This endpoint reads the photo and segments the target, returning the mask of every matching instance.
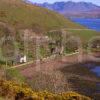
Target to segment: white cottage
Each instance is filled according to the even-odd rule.
[[[27,58],[25,54],[24,56],[20,58],[20,63],[26,63],[27,62]]]

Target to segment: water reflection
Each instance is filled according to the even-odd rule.
[[[96,75],[100,77],[100,66],[95,66],[97,67],[94,67],[91,71],[95,73],[96,73]]]

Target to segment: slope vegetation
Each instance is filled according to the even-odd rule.
[[[52,11],[48,10],[44,8],[39,7],[34,5],[28,4],[25,3],[20,1],[21,0],[16,1],[18,0],[0,0],[0,21],[3,22],[8,23],[16,27],[17,28],[31,28],[35,31],[40,31],[40,32],[49,30],[53,29],[66,28],[83,28],[83,27],[70,21],[71,20],[66,19],[61,15]]]
[[[55,94],[44,91],[45,92],[38,92],[32,91],[32,89],[25,85],[21,85],[17,84],[12,81],[8,81],[0,80],[0,96],[6,98],[8,100],[75,100],[73,99],[78,100],[84,100],[82,99],[87,100],[92,100],[91,98],[84,96],[74,92],[68,92],[59,94]]]

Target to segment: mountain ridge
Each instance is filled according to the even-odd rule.
[[[47,8],[54,11],[58,12],[62,14],[66,17],[89,17],[96,18],[94,17],[99,18],[100,18],[100,6],[94,4],[90,2],[89,3],[85,2],[80,2],[76,3],[76,2],[69,1],[67,2],[56,2],[52,4],[46,3],[46,2],[42,4],[35,4],[41,6],[45,8]]]

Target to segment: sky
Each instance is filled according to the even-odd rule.
[[[38,3],[48,2],[51,3],[63,1],[67,2],[68,1],[80,2],[81,1],[87,2],[91,2],[95,4],[100,6],[100,0],[28,0],[30,1]]]

